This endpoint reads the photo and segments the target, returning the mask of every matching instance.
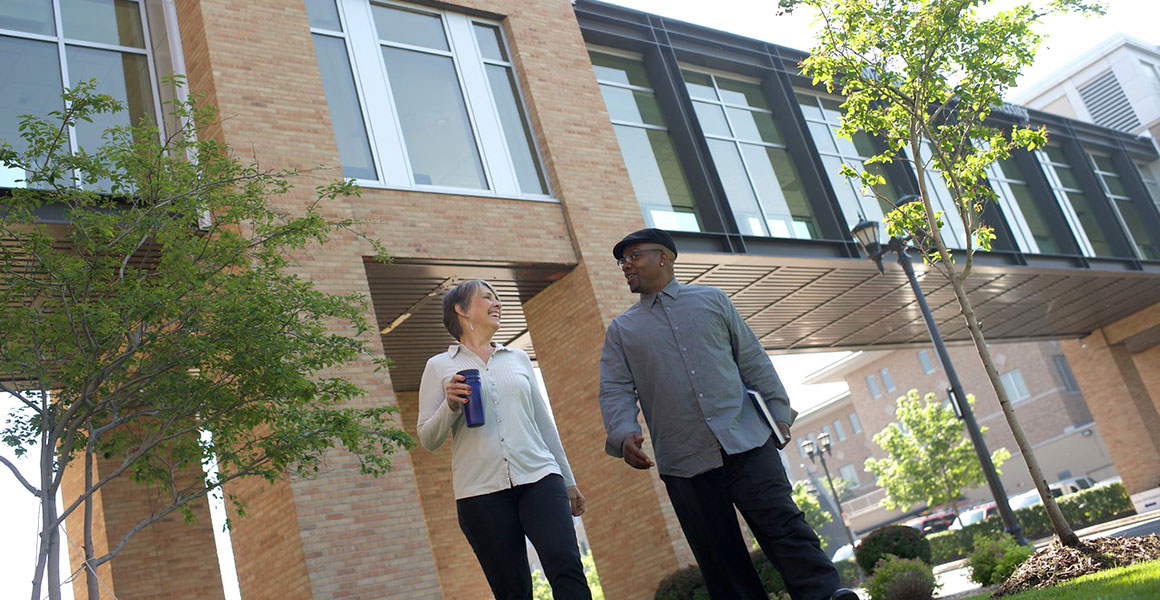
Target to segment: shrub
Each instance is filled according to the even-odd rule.
[[[1019,546],[1013,537],[1007,534],[1002,534],[981,536],[976,539],[975,547],[970,556],[969,563],[971,580],[984,586],[1001,583],[1013,572],[1015,568],[1034,552],[1032,548]]]
[[[655,600],[692,600],[697,597],[696,593],[701,590],[707,599],[707,593],[702,575],[696,565],[679,569],[663,579],[658,586],[655,596]]]
[[[775,596],[782,593],[787,592],[787,588],[780,574],[777,570],[767,558],[761,550],[752,551],[750,556],[759,575],[764,589],[767,594]]]
[[[863,583],[862,573],[853,559],[847,559],[833,563],[838,571],[842,586],[850,588],[857,587]]]
[[[910,527],[898,525],[890,525],[878,529],[869,534],[855,550],[856,559],[858,564],[868,576],[873,574],[877,564],[882,558],[889,554],[901,558],[912,558],[921,560],[929,565],[932,557],[930,544],[920,531]]]
[[[1035,552],[1034,548],[1027,546],[1019,546],[1017,545],[1006,554],[999,558],[992,573],[991,579],[994,583],[1001,584],[1011,577],[1015,570]]]
[[[937,586],[931,567],[921,560],[901,558],[891,555],[887,555],[875,566],[874,575],[868,580],[866,588],[872,600],[930,600]]]

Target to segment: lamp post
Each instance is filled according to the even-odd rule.
[[[853,550],[855,541],[851,531],[845,519],[843,508],[829,471],[825,458],[826,454],[832,454],[832,447],[829,434],[824,432],[817,437],[817,445],[811,440],[807,439],[801,442],[801,447],[803,451],[815,464],[820,460],[825,475],[833,498],[837,507],[839,515],[852,550]]]
[[[905,240],[893,236],[884,246],[879,240],[879,224],[863,218],[850,233],[869,258],[875,262],[880,273],[884,273],[883,258],[888,251],[896,253],[919,305],[932,342],[949,380],[959,415],[965,422],[969,436],[974,446],[989,488],[995,501],[1006,531],[1014,537],[1018,543],[1025,546],[1029,545],[1021,526],[1010,508],[1007,497],[991,459],[981,432],[974,416],[921,288],[916,278]],[[900,205],[917,196],[905,196],[899,199]]]

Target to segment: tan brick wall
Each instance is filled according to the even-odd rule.
[[[189,503],[195,521],[188,525],[178,511],[136,533],[116,556],[97,570],[101,585],[100,597],[126,600],[150,598],[180,598],[219,599],[224,598],[207,499],[201,498]],[[132,482],[125,476],[111,481],[95,494],[93,515],[94,553],[98,558],[119,542],[138,521],[165,506],[155,501],[156,493]],[[74,571],[83,564],[83,506],[66,519],[70,561]],[[75,498],[84,488],[84,463],[76,462],[69,465],[64,479],[62,493],[65,499]],[[79,600],[88,598],[86,577],[82,574],[73,581],[73,596]],[[94,481],[118,465],[112,461],[99,461],[94,470]],[[200,469],[186,474],[186,482],[201,476]]]

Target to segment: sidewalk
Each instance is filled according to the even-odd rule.
[[[961,595],[965,592],[980,590],[981,586],[969,579],[968,559],[961,559],[935,566],[933,570],[937,580],[942,586],[938,592],[937,598],[943,599]],[[1096,525],[1076,531],[1077,535],[1082,539],[1090,538],[1113,533],[1137,525],[1160,519],[1160,511],[1152,511],[1147,513],[1134,515]],[[1033,541],[1036,551],[1052,544],[1055,536],[1051,536]]]

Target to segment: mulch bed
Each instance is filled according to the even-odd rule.
[[[1081,548],[1073,548],[1061,545],[1058,541],[1028,558],[991,596],[998,597],[1037,588],[1050,587],[1071,579],[1103,570],[1153,560],[1160,559],[1160,536],[1152,534],[1139,537],[1105,537],[1081,541]]]

